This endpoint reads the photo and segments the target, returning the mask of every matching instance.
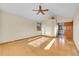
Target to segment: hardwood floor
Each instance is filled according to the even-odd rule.
[[[25,39],[17,41],[7,43],[3,44],[0,44],[0,55],[3,56],[73,56],[76,55],[74,56],[79,56],[79,53],[76,48],[74,42],[69,40],[69,41],[66,39],[52,38],[47,37],[43,36],[37,36],[39,37]],[[31,43],[37,45],[35,48],[35,46],[28,44],[30,43],[33,42],[35,43]],[[49,47],[46,47],[49,49],[45,49],[45,47],[48,46],[48,44],[52,44],[50,45],[52,46],[49,45]],[[52,43],[50,42],[53,41]]]

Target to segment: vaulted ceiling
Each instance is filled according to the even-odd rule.
[[[75,3],[42,3],[41,5],[45,8],[49,9],[49,11],[44,14],[46,15],[38,14],[40,15],[35,14],[37,13],[31,10],[36,9],[37,9],[39,5],[39,3],[7,3],[9,4],[5,3],[4,4],[0,4],[0,10],[3,10],[8,12],[11,13],[21,16],[31,19],[40,21],[48,17],[56,15],[54,16],[62,16],[66,18],[72,18],[73,17],[75,12],[77,8],[78,6],[79,8],[79,4]]]

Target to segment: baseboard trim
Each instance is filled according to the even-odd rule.
[[[56,36],[52,36],[44,35],[40,35],[42,36],[52,38],[58,38]]]
[[[76,49],[79,55],[79,49],[77,47],[75,42],[74,41],[73,39],[74,44]]]
[[[43,36],[41,35],[35,35],[37,36],[26,37],[28,38],[19,39],[11,41],[4,42],[0,43],[0,45],[1,45],[13,42],[18,41],[25,40],[23,39],[28,39],[40,36]]]
[[[29,37],[21,39],[19,39],[11,41],[4,42],[0,43],[0,45],[1,45],[13,42],[18,41],[25,40],[23,39],[28,39],[36,37],[41,36],[52,38],[57,38],[55,36],[51,36],[43,35],[37,35],[35,36]]]

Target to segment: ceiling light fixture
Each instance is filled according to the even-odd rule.
[[[43,6],[41,4],[37,7],[40,8],[36,10],[35,8],[33,11],[37,11],[37,15],[40,13],[44,15],[45,15],[45,12],[49,10],[47,9],[43,9]]]

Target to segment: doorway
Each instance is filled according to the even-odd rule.
[[[69,40],[73,40],[73,21],[71,22],[64,22],[65,32],[65,38]]]

